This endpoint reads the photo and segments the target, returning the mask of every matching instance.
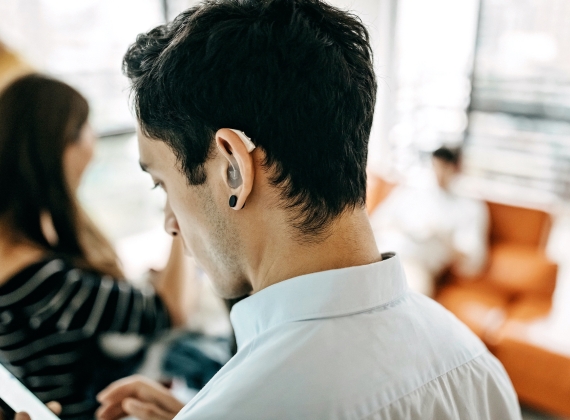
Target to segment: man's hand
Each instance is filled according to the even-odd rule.
[[[61,413],[62,409],[61,405],[59,403],[55,402],[48,402],[47,406],[54,414],[58,415]],[[21,413],[16,413],[14,420],[31,420],[29,415],[28,414],[24,412],[19,412]]]
[[[139,375],[135,375],[117,381],[111,384],[96,397],[101,404],[95,415],[98,420],[115,420],[127,416],[132,416],[142,420],[172,420],[176,415],[185,405],[180,402],[164,387],[157,383]]]

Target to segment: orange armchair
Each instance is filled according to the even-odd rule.
[[[491,223],[488,262],[486,269],[481,275],[475,278],[463,278],[451,275],[437,293],[436,300],[449,309],[478,335],[491,347],[496,344],[497,335],[514,307],[528,299],[538,299],[549,306],[555,286],[558,267],[545,256],[544,247],[551,224],[549,215],[545,212],[493,203],[488,203]]]

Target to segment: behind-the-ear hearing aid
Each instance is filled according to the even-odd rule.
[[[236,159],[232,156],[230,156],[230,165],[228,168],[227,177],[228,175],[228,183],[231,188],[234,189],[238,187],[243,183],[240,171]],[[233,129],[229,129],[233,132],[241,139],[245,146],[248,153],[251,153],[256,147],[249,137],[241,131]]]
[[[232,189],[238,188],[242,183],[242,179],[240,171],[236,159],[232,156],[230,156],[230,165],[227,170],[228,184]]]
[[[239,130],[231,129],[229,129],[233,132],[240,138],[246,147],[246,148],[249,154],[250,153],[257,147],[255,145],[249,137],[243,132]]]
[[[227,173],[228,181],[228,185],[233,189],[238,188],[243,182],[237,161],[233,156],[229,156],[230,164]],[[245,146],[249,154],[257,147],[255,145],[247,135],[241,131],[233,129],[229,129],[233,132],[239,137]],[[231,195],[229,202],[229,206],[233,208],[237,202],[237,195]]]

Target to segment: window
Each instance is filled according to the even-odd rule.
[[[134,131],[134,121],[128,106],[128,82],[121,72],[122,56],[137,34],[164,22],[163,3],[159,0],[27,0],[0,2],[0,39],[10,47],[16,50],[35,68],[67,82],[75,87],[87,97],[92,109],[91,117],[93,125],[100,134],[107,134],[126,131]]]
[[[570,3],[564,0],[483,0],[477,42],[469,130],[466,142],[465,168],[473,184],[477,183],[491,195],[514,201],[524,201],[531,205],[546,206],[570,197],[570,26]]]

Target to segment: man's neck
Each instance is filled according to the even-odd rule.
[[[307,274],[336,269],[370,264],[381,260],[381,256],[378,250],[367,215],[364,209],[359,209],[352,212],[341,215],[333,223],[330,234],[324,239],[315,243],[301,243],[296,239],[285,235],[279,236],[267,235],[267,237],[280,237],[279,241],[273,240],[265,243],[263,251],[258,261],[257,267],[252,267],[252,271],[248,276],[252,284],[253,294],[273,284],[295,277]]]

